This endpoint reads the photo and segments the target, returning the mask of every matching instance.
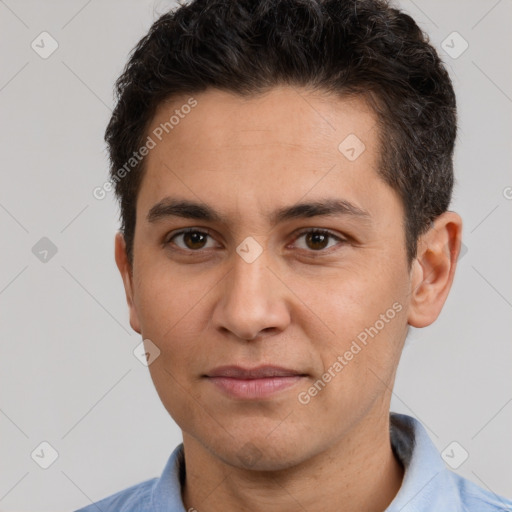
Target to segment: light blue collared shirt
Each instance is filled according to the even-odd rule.
[[[445,465],[440,454],[420,422],[413,417],[390,412],[390,437],[393,450],[405,468],[403,481],[398,493],[384,512],[512,512],[512,500],[497,495],[480,487],[450,470]],[[172,453],[160,477],[151,479],[130,487],[75,512],[186,512],[181,496],[180,472],[184,471],[183,444],[179,444]]]

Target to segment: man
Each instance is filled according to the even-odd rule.
[[[115,240],[115,258],[124,282],[132,328],[143,337],[151,376],[162,403],[183,432],[183,443],[174,450],[160,478],[149,479],[81,510],[124,511],[233,511],[278,512],[485,511],[512,510],[512,503],[447,470],[424,428],[415,418],[388,411],[395,374],[409,326],[426,327],[437,319],[452,285],[461,243],[462,219],[449,209],[453,180],[452,156],[456,134],[456,103],[451,81],[437,54],[413,20],[381,0],[197,0],[160,17],[137,46],[117,84],[118,102],[105,135],[111,155],[111,180],[121,204],[122,227]]]

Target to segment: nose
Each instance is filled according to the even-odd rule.
[[[276,276],[275,270],[270,268],[270,259],[266,250],[258,258],[250,263],[246,261],[235,252],[231,268],[220,284],[219,295],[213,312],[212,321],[215,328],[225,332],[230,332],[239,339],[248,340],[253,340],[258,337],[276,334],[284,330],[290,322],[289,303],[286,294],[290,292]]]

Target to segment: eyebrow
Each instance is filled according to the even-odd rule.
[[[288,220],[321,216],[348,216],[368,221],[372,218],[369,212],[360,208],[346,200],[326,198],[326,199],[300,203],[278,209],[269,215],[269,220],[274,225]],[[176,217],[223,223],[227,224],[227,218],[207,204],[169,197],[165,197],[151,208],[147,215],[147,222],[155,223],[162,219],[170,217]]]

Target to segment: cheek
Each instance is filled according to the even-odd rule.
[[[308,402],[311,409],[303,412],[309,417],[321,418],[327,413],[332,419],[331,426],[337,428],[340,420],[346,421],[350,418],[364,417],[372,407],[391,391],[393,384],[393,379],[403,345],[405,316],[403,312],[397,312],[390,304],[390,308],[383,309],[384,321],[378,316],[371,322],[363,322],[360,317],[353,318],[349,325],[341,320],[337,325],[339,329],[339,335],[329,343],[317,343],[317,349],[321,354],[322,372],[309,382],[309,387],[302,390],[301,403]]]
[[[198,317],[200,302],[205,293],[205,288],[185,274],[171,273],[168,268],[156,270],[152,268],[140,276],[137,299],[137,304],[143,337],[154,342],[160,350],[160,354],[148,368],[156,390],[163,405],[179,426],[183,427],[185,420],[189,421],[189,417],[195,413],[189,405],[199,399],[191,376],[196,373],[197,360],[200,360],[202,348],[198,341],[201,324]]]
[[[135,301],[141,325],[143,336],[166,343],[174,338],[185,335],[196,324],[192,320],[197,312],[199,303],[209,288],[208,283],[196,276],[189,276],[186,271],[173,270],[167,262],[166,263],[141,266],[144,270],[139,273],[135,295]]]
[[[170,270],[168,264],[157,266],[146,266],[145,272],[140,273],[136,293],[136,305],[141,326],[141,332],[143,337],[152,341],[160,350],[160,355],[149,368],[157,390],[166,397],[166,402],[180,403],[180,397],[172,398],[180,390],[186,394],[190,384],[190,373],[196,373],[198,362],[202,360],[205,346],[197,341],[204,338],[204,330],[209,316],[204,312],[208,291],[218,280],[212,280],[212,284],[208,284],[208,280],[197,276],[192,277],[185,271],[179,272]]]
[[[302,327],[311,334],[317,333],[312,339],[324,336],[330,345],[337,340],[341,342],[346,341],[356,336],[366,328],[371,326],[403,295],[400,291],[401,286],[396,278],[384,276],[391,276],[390,271],[377,275],[366,269],[349,269],[343,268],[320,278],[303,278],[294,282],[293,289],[296,295],[304,304],[303,310],[308,313],[297,320],[302,322]]]
[[[405,297],[406,285],[404,277],[388,268],[386,272],[357,271],[340,271],[337,276],[323,282],[315,281],[315,286],[303,279],[295,289],[299,297],[307,297],[307,308],[303,308],[304,314],[297,319],[306,335],[321,358],[324,373],[330,371],[337,376],[332,380],[338,382],[340,391],[344,388],[353,390],[357,388],[357,395],[365,394],[365,384],[367,389],[383,386],[377,382],[379,377],[387,381],[395,369],[406,333]],[[337,359],[342,356],[342,363]],[[335,383],[332,388],[339,388]]]

